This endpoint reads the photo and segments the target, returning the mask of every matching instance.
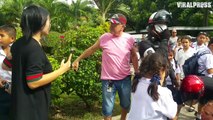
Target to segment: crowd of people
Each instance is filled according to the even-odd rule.
[[[208,35],[204,32],[199,32],[199,33],[196,38],[196,41],[192,42],[192,41],[191,37],[186,35],[182,36],[176,37],[176,44],[174,48],[173,46],[173,50],[175,54],[175,58],[177,65],[180,69],[180,81],[184,79],[186,77],[184,74],[183,67],[182,67],[186,60],[191,57],[195,54],[197,53],[199,54],[206,53],[208,53],[203,55],[198,58],[198,65],[199,63],[198,72],[199,72],[201,76],[206,76],[212,78],[213,72],[213,64],[212,66],[213,57],[212,52],[213,54],[212,44],[213,40],[212,39],[210,40]],[[196,115],[196,119],[201,119],[201,110],[202,108],[201,103],[198,103],[198,107],[197,109],[198,111],[194,114]],[[188,110],[190,112],[196,111],[196,107],[195,109],[192,104],[194,102],[192,101]],[[172,30],[172,34],[174,34],[173,32],[175,31],[177,34],[177,30]],[[178,43],[179,42],[180,39],[181,45]],[[170,39],[169,41],[174,41]]]
[[[204,84],[212,79],[213,71],[213,39],[209,39],[209,37],[204,31],[198,34],[196,42],[192,42],[190,36],[177,36],[177,29],[171,31],[172,36],[168,37],[167,20],[165,24],[154,24],[150,25],[148,32],[150,32],[146,38],[143,37],[143,41],[136,47],[134,38],[129,34],[124,32],[127,22],[126,18],[122,13],[114,14],[110,19],[110,32],[102,34],[99,38],[92,46],[87,49],[71,64],[71,53],[66,62],[63,59],[59,69],[53,71],[50,63],[44,51],[40,42],[42,37],[48,35],[50,30],[50,17],[49,13],[45,8],[35,5],[30,5],[23,10],[21,21],[21,27],[23,36],[16,41],[16,31],[14,27],[9,25],[4,25],[0,27],[0,66],[0,120],[47,120],[50,102],[50,89],[51,83],[59,76],[71,69],[77,71],[81,60],[88,57],[99,49],[102,49],[101,81],[102,83],[102,111],[104,120],[112,120],[112,114],[114,106],[116,93],[119,95],[121,109],[121,120],[165,120],[170,119],[177,120],[180,111],[185,102],[182,97],[183,92],[181,88],[181,81],[197,78],[195,77],[187,78],[184,74],[182,67],[185,61],[196,53],[201,53],[205,51],[210,52],[198,59],[199,67],[199,71],[205,80]],[[193,98],[199,101],[198,110],[196,114],[196,119],[206,118],[204,120],[210,120],[212,113],[209,113],[212,103],[205,104],[212,99],[208,94],[208,98],[204,99],[200,102],[199,96]],[[164,14],[155,13],[151,17],[157,17],[165,18],[159,15],[168,14],[166,11],[159,11]],[[132,82],[130,70],[131,69],[130,62],[134,69],[134,78]],[[152,28],[156,29],[154,34]],[[161,32],[156,28],[161,28]],[[210,93],[207,89],[205,93]],[[192,101],[190,106],[193,107]],[[154,21],[149,21],[150,24]],[[154,36],[158,39],[153,39]]]

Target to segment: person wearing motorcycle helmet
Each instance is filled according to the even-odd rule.
[[[180,89],[182,94],[181,95],[183,102],[185,102],[186,105],[188,103],[188,101],[195,100],[199,100],[204,94],[204,84],[203,80],[199,77],[195,75],[189,75],[185,77],[182,82],[181,87]]]
[[[170,38],[170,33],[167,26],[169,25],[167,24],[170,24],[172,16],[170,15],[172,14],[165,10],[160,10],[156,12],[155,12],[151,15],[149,19],[147,28],[148,34],[148,39],[153,43],[153,47],[155,48],[159,48],[161,43],[162,44],[166,45],[168,44],[169,36]]]
[[[201,120],[201,111],[204,105],[209,101],[213,100],[213,79],[209,77],[205,76],[199,76],[199,77],[195,75],[189,75],[184,78],[181,84],[181,89],[180,87],[182,99],[185,104],[189,103],[186,101],[193,101],[191,100],[197,101],[193,103],[199,102],[197,103],[201,104],[198,106],[198,110],[196,116],[196,120]]]
[[[171,17],[172,19],[171,13],[170,13],[167,11],[163,9],[162,10],[158,10],[160,11],[155,12],[150,16],[149,21],[148,23],[151,24],[157,24],[155,23],[160,24],[169,24],[171,21]]]

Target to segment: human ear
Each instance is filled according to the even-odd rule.
[[[12,37],[10,39],[11,44],[12,43],[14,42],[16,38]]]

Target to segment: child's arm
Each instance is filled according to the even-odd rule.
[[[12,71],[12,63],[10,62],[13,62],[6,57],[3,62],[2,65],[2,69],[10,71]]]
[[[10,71],[12,71],[12,55],[10,51],[10,48],[9,51],[8,50],[7,55],[3,61],[2,65],[2,69]]]
[[[3,88],[4,84],[4,82],[0,77],[0,88]]]
[[[4,86],[7,81],[2,79],[1,77],[0,80],[0,88],[3,88]]]

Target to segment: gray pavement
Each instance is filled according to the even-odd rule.
[[[195,116],[194,113],[196,112],[189,112],[186,110],[190,107],[187,106],[184,106],[184,108],[183,106],[179,115],[178,120],[195,120]],[[195,108],[197,108],[197,105],[195,105]]]
[[[186,110],[190,107],[187,106],[184,106],[184,108],[183,106],[179,115],[178,120],[195,120],[195,116],[194,113],[196,112],[189,112]],[[111,119],[114,120],[120,120],[120,115],[116,116],[115,116]],[[197,105],[195,105],[195,108],[197,108]]]

